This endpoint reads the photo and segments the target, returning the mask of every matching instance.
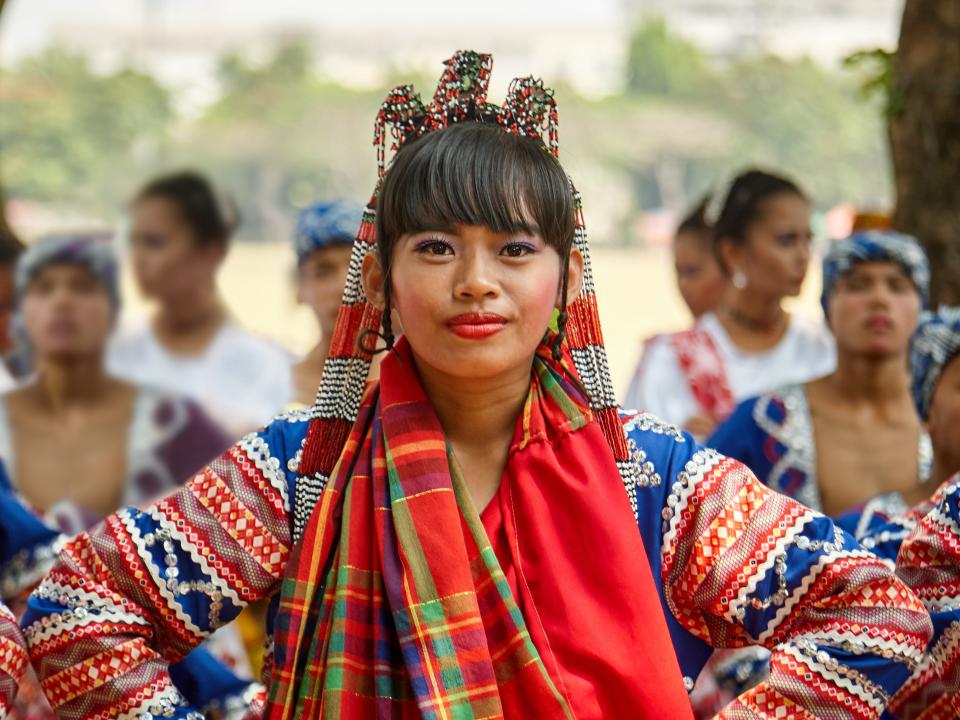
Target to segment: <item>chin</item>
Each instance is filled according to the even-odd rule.
[[[492,343],[483,348],[477,342],[474,347],[462,348],[445,348],[438,352],[439,348],[427,353],[418,353],[420,359],[429,366],[447,375],[465,380],[484,380],[496,377],[514,370],[520,365],[531,363],[531,355],[516,356],[512,353],[506,353],[503,348]]]

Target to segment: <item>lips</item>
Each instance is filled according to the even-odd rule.
[[[888,331],[892,329],[893,325],[892,321],[888,318],[880,316],[868,318],[866,324],[867,328],[872,331],[879,332]]]
[[[455,316],[447,321],[447,325],[454,334],[466,339],[483,339],[491,336],[502,330],[507,325],[507,320],[498,314],[482,312],[473,312]]]

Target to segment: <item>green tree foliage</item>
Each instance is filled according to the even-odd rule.
[[[251,239],[286,239],[296,209],[320,197],[346,197],[365,202],[373,181],[373,150],[370,145],[371,121],[380,100],[376,94],[344,88],[319,78],[313,67],[311,55],[305,44],[295,43],[281,48],[265,62],[254,65],[239,55],[224,56],[218,69],[222,95],[186,133],[180,155],[219,177],[243,209],[242,236]]]
[[[2,178],[8,197],[36,200],[110,221],[136,187],[150,175],[175,168],[194,167],[208,173],[233,198],[243,219],[241,237],[258,240],[286,239],[297,208],[321,197],[345,197],[364,201],[375,181],[371,124],[385,92],[346,88],[321,77],[307,44],[293,41],[259,63],[242,54],[227,54],[218,65],[218,98],[197,116],[177,116],[170,94],[154,79],[133,69],[98,75],[81,56],[53,49],[8,70],[0,84],[0,151],[3,155]],[[694,202],[729,170],[759,164],[796,177],[822,209],[841,201],[878,206],[890,195],[880,96],[864,99],[853,72],[827,71],[807,60],[787,61],[765,56],[731,62],[706,57],[695,45],[671,33],[663,21],[653,20],[639,26],[629,42],[624,92],[601,100],[586,100],[567,87],[558,87],[564,163],[588,196],[597,237],[629,243],[636,212],[664,206],[677,211]],[[428,96],[435,78],[415,83]],[[409,81],[409,72],[396,70],[390,75]]]
[[[103,212],[116,206],[122,197],[131,172],[155,160],[174,117],[168,92],[151,77],[128,68],[108,75],[94,74],[83,57],[57,48],[23,62],[6,74],[0,89],[0,152],[3,156],[3,182],[9,195]]]
[[[696,45],[670,32],[664,20],[656,18],[644,22],[631,36],[628,48],[626,76],[626,86],[632,94],[673,98],[692,97],[701,92],[708,86],[711,76],[705,57]]]
[[[865,205],[880,205],[889,195],[888,158],[878,98],[865,98],[858,88],[857,79],[847,74],[826,71],[808,59],[789,61],[773,57],[756,57],[728,63],[716,61],[713,70],[700,49],[671,33],[662,20],[656,19],[644,22],[631,37],[626,74],[629,91],[641,105],[653,102],[673,108],[678,113],[714,116],[713,128],[726,127],[724,146],[703,148],[704,133],[684,131],[673,122],[670,158],[677,165],[690,201],[715,182],[718,174],[756,163],[798,178],[822,208],[844,201]],[[640,162],[634,180],[646,203],[666,199],[657,182],[657,164]]]

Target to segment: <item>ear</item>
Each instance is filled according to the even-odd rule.
[[[724,237],[717,240],[717,248],[722,270],[728,275],[732,275],[742,265],[742,254],[740,246],[728,237]]]
[[[567,306],[571,305],[579,295],[583,286],[584,274],[584,258],[581,252],[577,248],[572,248],[568,259],[567,280]],[[558,310],[561,299],[558,292],[557,304]]]
[[[385,304],[384,295],[384,274],[378,253],[370,252],[364,258],[361,268],[361,282],[367,298],[371,304],[382,310]]]

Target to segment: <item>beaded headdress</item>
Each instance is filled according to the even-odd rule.
[[[408,141],[461,122],[494,122],[506,132],[540,140],[548,152],[558,157],[558,114],[553,92],[532,76],[512,80],[505,101],[499,106],[486,101],[492,65],[492,56],[462,49],[447,60],[431,104],[425,105],[412,85],[401,85],[389,92],[375,120],[374,141],[377,151],[378,185],[364,213],[354,246],[347,280],[329,355],[327,359],[299,469],[294,506],[294,537],[299,539],[341,453],[360,406],[372,356],[359,340],[380,328],[381,311],[366,299],[361,283],[361,265],[366,254],[376,251],[375,215],[379,190],[388,167],[386,158],[388,134],[394,154]],[[584,277],[581,292],[567,310],[565,344],[595,414],[614,453],[622,478],[629,489],[641,478],[639,470],[632,461],[620,421],[602,337],[580,197],[571,183],[576,209],[574,245],[584,256]],[[630,503],[635,504],[634,493],[629,492]]]

